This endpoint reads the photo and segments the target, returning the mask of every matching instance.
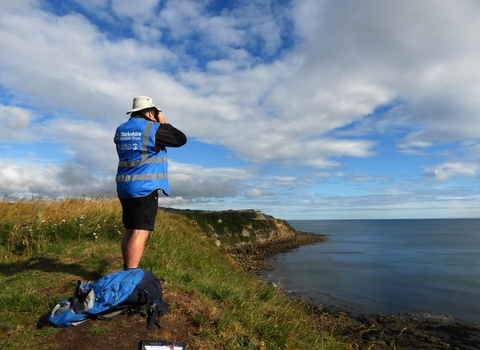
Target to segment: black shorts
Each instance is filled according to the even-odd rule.
[[[122,217],[124,225],[126,229],[137,229],[153,231],[158,210],[158,193],[156,190],[144,197],[126,198],[120,198],[123,211]]]

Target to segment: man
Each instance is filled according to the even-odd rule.
[[[121,203],[123,212],[122,218],[125,228],[125,233],[121,246],[125,269],[138,268],[143,254],[146,240],[150,231],[153,231],[158,208],[158,190],[162,190],[165,195],[169,195],[167,154],[166,147],[181,147],[187,142],[187,138],[182,132],[166,122],[161,109],[157,108],[150,97],[139,96],[134,98],[132,109],[127,114],[131,114],[130,119],[117,128],[114,140],[116,145],[119,162],[116,179],[117,193]]]

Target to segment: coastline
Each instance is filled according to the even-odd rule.
[[[449,317],[433,319],[413,317],[413,315],[403,317],[396,315],[357,315],[341,310],[335,305],[319,305],[311,300],[306,300],[300,295],[290,295],[294,298],[305,301],[305,306],[320,323],[330,325],[330,329],[324,330],[338,339],[352,345],[356,349],[458,349],[463,350],[480,349],[480,323],[459,323],[450,321]],[[298,231],[292,237],[280,240],[235,247],[223,247],[240,267],[247,272],[258,276],[258,271],[269,268],[265,265],[266,259],[275,255],[287,252],[303,245],[315,244],[325,242],[328,236]]]
[[[265,260],[275,255],[287,252],[303,245],[307,245],[326,242],[328,236],[305,232],[296,231],[293,236],[276,240],[252,244],[231,246],[222,246],[223,250],[225,250],[242,269],[250,273],[256,274],[259,270],[265,269]]]

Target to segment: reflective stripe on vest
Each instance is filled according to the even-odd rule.
[[[120,161],[118,166],[120,167],[124,167],[129,168],[137,166],[141,164],[142,164],[163,163],[168,161],[168,158],[164,156],[165,157],[148,158],[144,160],[144,159],[132,161]],[[143,154],[142,157],[143,159]]]
[[[149,180],[164,179],[168,178],[168,174],[159,173],[157,174],[147,174],[131,175],[117,176],[116,179],[117,182],[135,181],[138,180]]]

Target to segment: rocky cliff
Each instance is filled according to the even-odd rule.
[[[273,217],[252,209],[248,210],[207,211],[191,210],[177,210],[164,208],[160,210],[171,211],[184,215],[200,228],[203,233],[210,237],[214,238],[218,245],[226,245],[233,246],[257,243],[262,243],[287,239],[294,237],[296,232],[285,220],[277,219]]]

